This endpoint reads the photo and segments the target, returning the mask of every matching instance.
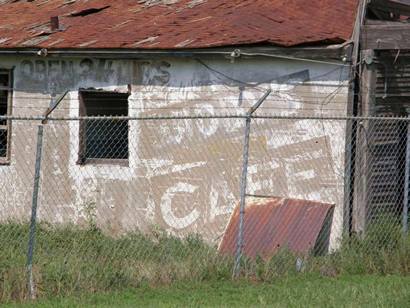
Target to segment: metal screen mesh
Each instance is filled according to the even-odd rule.
[[[135,286],[145,283],[171,283],[178,280],[205,279],[212,275],[258,275],[258,262],[274,263],[276,275],[288,267],[301,271],[345,251],[365,256],[377,251],[392,251],[400,248],[401,241],[408,228],[410,145],[408,119],[392,118],[298,118],[263,116],[196,117],[170,118],[94,117],[51,119],[42,125],[41,119],[3,118],[13,130],[8,138],[0,138],[0,154],[6,158],[0,169],[0,217],[1,225],[0,280],[5,281],[1,300],[17,298],[22,294],[33,297],[51,294],[67,294],[80,290],[90,291]]]

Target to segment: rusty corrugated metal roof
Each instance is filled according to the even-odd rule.
[[[245,211],[244,228],[244,243],[243,254],[252,258],[258,256],[268,259],[282,248],[298,253],[305,253],[313,250],[317,244],[320,236],[325,243],[329,236],[330,227],[325,223],[330,223],[333,213],[334,205],[330,204],[311,201],[281,198],[270,198],[266,199],[257,199],[247,203]],[[239,227],[239,205],[234,211],[229,222],[219,248],[221,253],[234,255],[236,251],[238,229]],[[327,247],[319,247],[322,249]]]
[[[188,0],[32,0],[0,0],[0,48],[38,47],[43,48],[118,48],[163,49],[200,48],[255,44],[260,43],[284,46],[293,46],[301,44],[332,43],[340,43],[350,39],[353,30],[358,0]],[[52,31],[50,21],[53,16],[59,16],[60,30]]]

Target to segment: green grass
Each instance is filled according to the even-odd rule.
[[[232,259],[219,255],[215,248],[207,245],[196,236],[189,236],[183,240],[167,235],[163,232],[154,230],[149,236],[138,233],[128,234],[117,238],[113,238],[105,235],[97,229],[82,230],[72,227],[57,229],[51,229],[46,226],[41,226],[37,231],[33,272],[38,297],[45,297],[85,293],[93,293],[97,291],[113,291],[138,287],[147,283],[154,285],[163,285],[170,284],[176,281],[193,282],[222,277],[226,278],[230,276],[233,264]],[[2,246],[0,250],[0,302],[23,301],[27,299],[26,256],[28,236],[28,227],[24,225],[9,224],[0,226],[0,242]]]
[[[20,305],[20,307],[85,307],[89,306],[102,307],[175,307],[187,306],[194,307],[202,306],[217,307],[269,306],[280,307],[408,307],[410,303],[410,277],[390,276],[343,276],[336,279],[314,275],[303,275],[298,277],[283,278],[271,283],[252,283],[244,281],[237,282],[223,281],[206,282],[190,284],[176,284],[171,286],[154,288],[145,286],[133,290],[111,293],[102,293],[78,297],[56,298],[40,301],[33,305]],[[10,307],[17,307],[17,305],[10,305]]]
[[[297,272],[295,264],[297,256],[284,249],[269,260],[242,258],[240,277],[244,282],[238,285],[227,282],[232,278],[233,258],[220,255],[215,247],[208,246],[198,236],[192,235],[182,239],[170,236],[161,231],[154,230],[149,234],[133,233],[115,238],[106,235],[94,227],[84,231],[74,227],[57,228],[43,225],[38,227],[33,268],[34,279],[39,300],[46,298],[78,296],[87,298],[91,294],[121,292],[132,289],[127,293],[119,293],[119,298],[128,294],[155,294],[169,291],[184,294],[186,286],[197,286],[199,295],[215,285],[224,289],[247,288],[248,283],[259,283],[256,290],[249,286],[251,293],[262,288],[275,288],[277,281],[281,281],[277,288],[285,288],[287,281],[296,283],[301,291],[305,286],[324,283],[323,288],[326,288],[326,281],[330,292],[332,280],[324,280],[317,277],[350,277],[356,275],[394,275],[383,279],[392,284],[401,279],[406,279],[410,272],[410,237],[402,238],[399,229],[390,228],[391,235],[386,231],[369,232],[365,237],[355,237],[343,242],[340,250],[328,256],[304,256],[302,268]],[[0,228],[0,303],[22,302],[27,301],[26,253],[27,249],[28,227],[24,225],[12,224],[3,225]],[[369,287],[376,288],[377,280],[369,279]],[[344,280],[334,280],[342,289]],[[303,278],[310,275],[315,278],[312,282]],[[178,286],[175,290],[167,289],[167,286]],[[356,292],[347,286],[346,292]],[[397,292],[392,286],[391,292]],[[252,301],[253,295],[249,295]]]

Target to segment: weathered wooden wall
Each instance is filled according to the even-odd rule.
[[[386,217],[399,217],[403,208],[406,161],[406,147],[408,126],[406,121],[366,120],[358,129],[358,144],[356,154],[356,163],[354,219],[354,231],[360,232],[365,230],[366,225],[374,221],[386,220]],[[410,90],[409,86],[410,58],[408,51],[382,51],[366,50],[362,52],[362,58],[366,61],[363,65],[361,79],[361,90],[359,111],[361,116],[397,117],[408,116],[410,105]]]

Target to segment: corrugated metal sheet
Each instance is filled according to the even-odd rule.
[[[328,240],[330,228],[330,224],[333,213],[334,205],[311,201],[280,198],[271,198],[267,199],[258,199],[247,203],[245,211],[244,230],[244,244],[243,253],[248,257],[252,257],[260,256],[266,259],[272,256],[282,248],[290,250],[297,253],[304,253],[315,250],[317,247],[323,251]],[[239,225],[239,205],[234,211],[228,225],[220,245],[219,249],[221,253],[234,255],[236,250],[238,229]]]
[[[0,0],[0,48],[33,47],[56,48],[127,48],[150,49],[200,48],[264,43],[285,46],[293,46],[301,44],[332,43],[340,43],[350,39],[353,30],[358,0],[297,0],[293,1],[283,0],[119,0],[38,0],[30,1],[24,0],[16,1]],[[52,31],[51,20],[53,16],[59,16],[60,30]]]

